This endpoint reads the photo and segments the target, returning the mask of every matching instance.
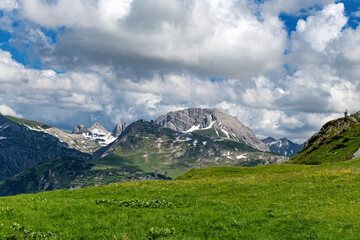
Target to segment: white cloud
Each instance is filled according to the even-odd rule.
[[[297,24],[296,29],[296,34],[298,34],[300,38],[304,39],[315,51],[323,52],[329,43],[334,40],[340,37],[341,32],[342,28],[346,25],[348,19],[344,14],[344,3],[338,3],[336,4],[330,4],[324,7],[322,11],[313,16],[308,17],[306,20],[300,19]]]
[[[0,50],[0,81],[2,85],[0,96],[4,95],[4,99],[10,99],[7,101],[12,101],[20,103],[52,104],[52,105],[66,108],[79,109],[86,111],[98,111],[103,109],[102,105],[106,103],[102,95],[106,95],[112,91],[101,81],[101,77],[95,73],[74,73],[70,72],[65,74],[58,74],[51,70],[40,70],[28,69],[13,60],[8,52]]]
[[[144,72],[154,67],[167,65],[169,69],[180,67],[194,73],[210,76],[235,77],[246,78],[260,72],[277,71],[283,65],[283,55],[286,45],[286,32],[283,28],[283,23],[276,17],[271,17],[260,20],[253,12],[247,1],[224,0],[208,1],[198,0],[194,1],[186,0],[157,1],[149,0],[142,1],[134,0],[113,1],[107,0],[98,1],[64,0],[50,5],[38,0],[22,0],[20,12],[22,17],[33,21],[43,26],[54,28],[64,26],[75,31],[67,31],[57,39],[56,62],[69,65],[82,63],[89,66],[89,63],[103,64],[104,59],[111,59],[111,64],[118,68],[136,58],[137,66],[142,66]]]
[[[17,113],[11,108],[3,104],[1,104],[0,107],[0,113],[4,115],[8,115],[17,117],[21,118],[23,116]]]
[[[293,14],[297,15],[301,11],[303,15],[304,13],[305,12],[312,12],[313,10],[314,5],[326,5],[332,3],[334,3],[334,0],[316,0],[318,1],[310,0],[290,0],[292,1],[286,0],[269,0],[264,2],[264,3],[261,7],[264,13],[270,13],[276,15],[276,16],[283,12],[289,14]]]
[[[0,10],[12,11],[13,10],[18,8],[18,5],[17,0],[1,0],[0,3]]]
[[[328,120],[340,116],[346,108],[353,112],[360,109],[359,89],[360,61],[360,29],[343,29],[347,21],[342,3],[326,0],[315,2],[324,5],[323,9],[314,8],[314,0],[269,0],[259,4],[245,0],[183,0],[99,0],[95,1],[71,0],[19,0],[18,14],[15,18],[22,20],[13,32],[11,44],[29,46],[34,53],[40,56],[43,64],[51,69],[66,70],[61,74],[51,70],[29,69],[13,60],[8,52],[0,51],[0,99],[5,106],[10,106],[29,118],[49,123],[64,124],[69,130],[78,122],[107,119],[109,129],[117,122],[131,122],[141,118],[149,120],[169,111],[190,107],[217,107],[237,117],[252,129],[260,136],[286,137],[300,141],[306,140]],[[282,12],[300,15],[305,11],[310,16],[298,22],[296,31],[288,35],[278,15]],[[44,32],[42,27],[51,28],[57,32],[56,40],[52,41]],[[10,27],[13,15],[3,15],[8,17],[7,22]]]

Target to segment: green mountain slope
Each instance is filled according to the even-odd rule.
[[[319,132],[319,133],[310,138],[303,149],[291,159],[291,163],[300,164],[319,164],[327,162],[337,162],[349,160],[353,158],[354,153],[360,149],[360,111],[347,117],[337,119],[329,122],[324,125]]]
[[[30,129],[46,133],[55,137],[61,142],[65,144],[69,148],[75,149],[82,152],[86,153],[91,154],[100,149],[101,145],[97,142],[90,140],[86,138],[81,134],[73,134],[65,131],[58,128],[54,127],[38,122],[30,120],[15,117],[11,116],[4,116],[14,122],[20,125],[25,126]]]
[[[262,152],[247,145],[246,143],[211,135],[204,131],[199,131],[195,133],[183,133],[174,131],[146,121],[137,121],[126,128],[122,135],[113,143],[97,151],[90,160],[75,159],[70,157],[59,157],[49,160],[1,182],[0,183],[0,196],[29,193],[59,189],[68,189],[81,188],[93,185],[102,185],[117,182],[136,180],[163,179],[167,177],[175,178],[193,168],[230,165],[237,166],[253,166],[265,164],[286,162],[289,158],[266,152]]]
[[[61,189],[71,189],[82,188],[87,186],[102,185],[118,182],[122,182],[138,180],[165,179],[170,179],[160,174],[155,174],[155,172],[147,173],[137,168],[120,164],[121,163],[102,160],[87,160],[68,157],[58,157],[40,164],[35,167],[27,169],[19,174],[0,182],[0,196],[6,196],[27,193],[33,193]]]
[[[192,171],[172,181],[148,181],[121,183],[75,190],[63,190],[0,198],[0,239],[7,239],[38,239],[215,239],[358,239],[360,234],[359,194],[360,160],[356,159],[344,162],[324,164],[315,166],[301,165],[270,165],[251,168],[235,167],[214,167]]]
[[[226,165],[239,166],[254,166],[275,163],[285,163],[289,158],[282,156],[267,152],[262,152],[249,146],[243,141],[238,141],[211,134],[211,129],[203,130],[190,133],[184,133],[161,127],[154,123],[140,120],[128,126],[118,140],[106,147],[98,151],[94,154],[94,158],[117,161],[129,166],[133,166],[148,172],[152,172],[156,170],[163,174],[167,172],[170,177],[175,177],[193,168],[200,168],[210,166],[222,166]]]
[[[47,129],[51,128],[51,126],[35,121],[31,120],[23,119],[7,115],[5,117],[12,121],[18,123],[16,124],[24,125],[28,127],[36,130],[40,130]]]

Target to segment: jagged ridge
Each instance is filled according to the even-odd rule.
[[[268,146],[271,152],[281,154],[290,157],[292,157],[297,153],[303,148],[305,143],[303,144],[298,144],[294,143],[286,138],[282,138],[278,140],[275,139],[271,137],[269,137],[267,138],[262,140],[260,140]]]

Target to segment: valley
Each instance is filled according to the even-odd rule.
[[[154,121],[139,120],[129,125],[115,141],[98,150],[90,158],[59,157],[48,160],[0,182],[0,195],[20,195],[0,198],[0,214],[3,220],[0,225],[0,236],[5,239],[22,239],[31,237],[38,239],[212,239],[278,239],[282,238],[289,239],[357,239],[360,235],[359,200],[360,159],[357,154],[360,144],[358,140],[359,113],[327,122],[319,132],[307,141],[304,148],[289,160],[286,156],[258,150],[237,137],[232,138],[206,125],[198,127],[188,126],[193,131],[178,131],[160,126]],[[36,194],[19,194],[32,192],[41,192]]]

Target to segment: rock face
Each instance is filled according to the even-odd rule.
[[[156,119],[154,122],[163,127],[182,132],[191,132],[196,130],[209,129],[213,128],[218,136],[222,135],[228,138],[234,139],[238,141],[243,141],[249,145],[253,147],[262,151],[270,151],[268,146],[267,146],[257,138],[253,132],[236,118],[224,113],[216,108],[210,109],[192,108],[171,112]]]
[[[81,134],[90,132],[89,131],[89,130],[85,125],[79,124],[73,129],[72,133],[77,134]]]
[[[65,144],[69,147],[85,153],[91,154],[102,147],[95,142],[91,140],[86,139],[82,134],[76,134],[67,132],[58,128],[54,127],[38,122],[30,120],[17,118],[10,116],[5,116],[10,120],[16,123],[24,126],[32,130],[43,132],[53,136],[59,139],[59,141]],[[77,129],[83,131],[84,131],[84,127],[87,129],[84,125],[78,125]]]
[[[59,141],[59,139],[43,132],[31,130],[23,125],[20,125],[10,120],[4,116],[0,114],[0,180],[6,178],[10,177],[28,168],[36,165],[49,159],[59,156],[66,156],[80,158],[88,158],[90,155],[81,152],[73,149],[69,149],[67,144]]]
[[[193,168],[200,168],[210,166],[222,166],[226,165],[239,166],[253,166],[287,162],[289,158],[285,156],[276,155],[272,153],[261,151],[250,146],[243,141],[234,141],[234,139],[224,138],[214,135],[210,135],[205,132],[199,131],[189,132],[185,133],[162,127],[155,123],[139,120],[129,125],[121,135],[112,143],[94,153],[93,158],[100,162],[104,159],[108,158],[112,160],[117,159],[124,164],[128,164],[139,168],[146,172],[156,170],[162,173],[167,172],[170,177],[175,177]]]
[[[261,140],[264,143],[269,147],[271,152],[281,154],[290,157],[294,156],[297,152],[301,151],[305,144],[298,144],[294,143],[286,138],[282,138],[278,140],[275,139],[271,137]]]
[[[112,132],[108,132],[100,123],[96,122],[89,128],[81,124],[79,124],[74,128],[73,133],[77,134],[81,134],[86,138],[84,139],[90,140],[97,143],[101,146],[106,146],[112,142],[117,138],[112,135]]]
[[[112,132],[111,131],[112,136],[116,138],[120,136],[123,131],[125,130],[128,125],[127,123],[118,123]]]
[[[101,133],[105,134],[109,133],[108,132],[100,123],[96,122],[88,129],[89,131],[89,132],[101,134]]]

